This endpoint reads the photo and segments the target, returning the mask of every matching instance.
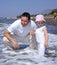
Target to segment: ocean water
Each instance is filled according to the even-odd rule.
[[[27,48],[23,50],[16,50],[18,51],[12,50],[7,50],[7,48],[3,43],[2,39],[3,37],[3,33],[6,28],[12,23],[13,23],[14,20],[0,20],[0,65],[33,65],[31,64],[36,65],[49,65],[47,64],[52,65],[57,65],[57,26],[50,25],[46,24],[48,31],[48,47],[49,55],[47,56],[41,57],[38,55],[38,51],[36,50],[31,50],[28,48]]]

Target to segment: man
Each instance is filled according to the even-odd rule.
[[[25,48],[29,45],[30,41],[29,43],[30,32],[32,29],[36,29],[36,24],[31,20],[30,19],[30,14],[28,12],[24,12],[21,16],[21,18],[17,20],[13,23],[4,31],[4,36],[6,37],[3,38],[3,42],[8,46],[11,48],[11,47],[15,49],[19,48],[23,48],[24,47]],[[35,48],[37,47],[34,45],[35,41],[34,43],[35,38],[32,43],[34,44],[30,44],[30,47]],[[23,45],[24,46],[21,45],[22,43]],[[19,44],[18,45],[18,43],[19,43]]]
[[[55,13],[53,14],[54,16],[55,21],[57,17],[57,12],[53,12]]]

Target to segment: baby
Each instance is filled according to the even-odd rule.
[[[31,35],[34,35],[34,33],[36,37],[36,41],[38,46],[38,54],[42,56],[44,56],[44,54],[48,54],[48,49],[47,51],[48,43],[48,34],[46,26],[43,24],[47,21],[45,20],[43,15],[37,15],[36,18],[36,22],[35,20],[37,27],[37,29],[32,31],[31,30]]]

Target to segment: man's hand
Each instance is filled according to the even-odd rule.
[[[18,43],[14,41],[12,44],[14,49],[20,48],[19,47]]]

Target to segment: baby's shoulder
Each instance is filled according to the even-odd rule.
[[[46,26],[41,27],[44,28],[46,28]]]

